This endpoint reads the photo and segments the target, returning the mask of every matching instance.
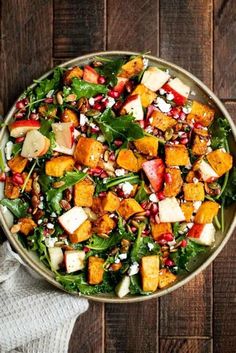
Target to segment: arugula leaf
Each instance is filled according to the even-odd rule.
[[[78,99],[83,97],[90,98],[100,93],[106,94],[108,90],[108,89],[106,86],[98,84],[91,83],[81,80],[77,78],[74,78],[72,81],[72,91],[75,95],[76,93],[77,99]]]
[[[141,202],[145,201],[149,199],[149,197],[145,189],[145,185],[144,181],[142,181],[138,191],[136,194],[135,199],[138,203],[143,203]]]
[[[104,181],[96,177],[96,195],[103,191],[106,191],[111,188],[121,183],[128,182],[132,184],[136,184],[139,183],[140,179],[138,175],[131,173],[126,174],[126,175],[118,177],[111,177],[106,179],[106,183],[102,182]]]
[[[13,200],[5,198],[0,201],[0,204],[7,207],[13,214],[15,217],[19,218],[24,217],[27,215],[27,211],[29,207],[29,204],[21,199],[13,199]]]
[[[229,174],[229,180],[228,178],[227,184],[224,190],[222,196],[221,194],[221,199],[225,206],[229,206],[231,204],[236,201],[236,167],[234,167]]]
[[[109,61],[105,61],[103,65],[103,66],[96,68],[96,70],[98,73],[106,78],[106,83],[108,86],[108,84],[112,86],[113,88],[117,83],[117,76],[121,68],[121,67],[125,62],[125,60],[120,58],[118,59]],[[98,58],[101,60],[102,62],[102,58]]]
[[[175,222],[173,225],[173,232],[175,237],[178,237],[178,235],[180,228],[180,223],[179,222]]]
[[[141,282],[140,278],[141,277],[137,274],[130,277],[130,285],[129,290],[130,288],[130,294],[135,294],[148,295],[152,293],[150,292],[146,292],[142,290]]]
[[[15,143],[14,145],[13,143],[12,150],[12,155],[14,158],[17,154],[18,155],[22,148],[22,143]]]
[[[47,248],[44,242],[45,238],[43,232],[43,227],[36,227],[34,231],[33,235],[27,237],[28,245],[31,250],[36,252],[39,256],[40,259],[45,265],[50,266],[50,261],[48,253]]]
[[[135,122],[135,118],[130,115],[124,115],[119,117],[115,117],[114,114],[110,108],[107,108],[95,121],[99,126],[107,142],[110,144],[116,139],[122,139],[122,141],[131,141],[139,139],[143,137],[144,135],[143,129]]]
[[[3,155],[1,150],[0,152],[0,168],[3,173],[5,169],[5,165]]]
[[[210,129],[209,129],[212,135],[211,144],[212,149],[225,148],[225,142],[227,142],[227,140],[229,133],[231,130],[230,126],[226,118],[217,118],[210,127]]]
[[[53,77],[50,79],[47,78],[42,80],[38,82],[38,84],[35,89],[36,99],[37,100],[39,100],[45,97],[49,91],[54,90],[56,90],[59,86],[62,75],[63,70],[59,67],[56,67],[53,73]]]
[[[49,190],[54,179],[54,178],[45,174],[40,174],[39,178],[38,180],[42,188],[42,191],[45,193]]]
[[[40,132],[45,136],[47,137],[52,128],[52,122],[54,121],[47,119],[49,120],[47,120],[43,118],[41,118],[40,121],[40,127],[39,132]]]

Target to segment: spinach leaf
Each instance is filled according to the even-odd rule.
[[[144,181],[142,181],[140,186],[138,192],[136,193],[135,200],[140,203],[149,199],[149,197],[145,189],[145,185]]]
[[[42,80],[38,82],[38,84],[35,89],[36,99],[37,100],[39,100],[45,97],[49,91],[54,90],[56,90],[59,86],[62,75],[63,70],[59,67],[56,67],[53,73],[53,77],[50,79],[47,78]]]
[[[234,167],[229,174],[229,178],[226,186],[221,197],[222,202],[226,205],[224,206],[228,206],[231,204],[236,201],[236,168]]]
[[[130,288],[130,294],[135,294],[148,295],[152,293],[150,292],[146,292],[142,290],[141,282],[140,278],[141,277],[137,274],[130,277],[130,285],[129,290]]]
[[[125,60],[120,58],[119,59],[113,60],[105,61],[101,67],[96,68],[96,70],[98,73],[106,78],[106,83],[107,85],[111,85],[113,88],[117,83],[117,76],[121,68],[121,67],[125,62]],[[98,59],[102,61],[102,58],[98,58]]]
[[[108,89],[106,86],[98,84],[91,83],[81,80],[77,78],[74,78],[72,81],[72,91],[75,95],[76,93],[77,99],[78,99],[83,97],[90,98],[100,93],[106,94],[108,90]]]
[[[115,117],[114,114],[110,108],[107,108],[95,121],[99,126],[107,142],[110,144],[116,139],[122,139],[123,142],[136,140],[142,138],[144,135],[143,129],[135,122],[135,118],[130,115],[124,115],[119,117]]]
[[[29,204],[21,199],[13,199],[13,200],[5,198],[0,201],[0,204],[7,207],[13,214],[15,217],[19,218],[24,217],[27,215],[27,211],[29,207]]]
[[[226,118],[217,118],[219,119],[215,119],[215,120],[209,129],[212,135],[211,144],[212,149],[225,148],[225,142],[227,142],[227,140],[229,133],[231,130],[230,126]]]
[[[126,174],[126,175],[118,177],[111,177],[106,179],[106,183],[103,182],[105,181],[98,178],[96,178],[96,195],[103,191],[106,191],[111,188],[121,183],[128,182],[132,184],[134,184],[139,183],[140,179],[138,175],[131,173]]]

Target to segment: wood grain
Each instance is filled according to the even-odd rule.
[[[212,17],[213,5],[211,0],[201,0],[195,1],[191,0],[183,1],[170,0],[168,1],[162,0],[160,3],[160,56],[165,59],[169,60],[181,66],[190,71],[202,80],[211,87],[212,81]]]
[[[214,3],[214,73],[214,91],[218,94],[220,98],[231,99],[235,99],[236,97],[236,25],[236,5],[235,0],[215,0]]]
[[[1,77],[0,90],[0,108],[2,113],[7,111],[9,107],[17,97],[30,83],[48,70],[52,65],[52,32],[53,4],[51,0],[32,0],[30,3],[26,0],[14,1],[14,0],[1,1],[1,54],[0,73]]]
[[[73,0],[69,1],[63,0],[54,0],[54,35],[53,39],[54,45],[53,53],[55,58],[73,58],[80,55],[94,51],[105,50],[105,44],[105,0],[99,0],[81,1]]]
[[[159,6],[158,1],[148,0],[128,0],[130,1],[122,0],[118,1],[114,0],[109,0],[107,3],[107,50],[127,50],[141,52],[151,51],[153,55],[159,55],[159,15],[158,17]]]
[[[105,317],[106,323],[105,348],[105,352],[110,353],[154,353],[158,352],[158,301],[154,299],[147,302],[131,304],[127,304],[117,305],[113,304],[106,305]]]
[[[213,276],[214,290],[214,319],[213,323],[214,337],[214,353],[234,353],[236,345],[236,271],[236,258],[235,254],[236,244],[236,231],[235,231],[228,243],[214,262],[213,270],[214,278]],[[236,102],[226,102],[225,105],[236,123]]]
[[[183,339],[177,338],[179,339],[171,339],[167,338],[169,339],[161,339],[160,342],[160,352],[163,353],[211,353],[212,351],[212,341],[209,339]]]

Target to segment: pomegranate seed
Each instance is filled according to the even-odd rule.
[[[151,214],[150,210],[146,210],[145,214],[148,218]]]
[[[22,111],[15,113],[14,118],[17,119],[22,119],[24,116],[24,112]]]
[[[118,140],[114,140],[114,145],[118,147],[120,147],[123,143],[123,141],[116,139]]]
[[[148,203],[148,201],[143,201],[140,205],[143,209],[147,209]]]
[[[13,183],[17,185],[22,185],[24,184],[24,180],[21,174],[19,173],[14,173],[13,177],[12,178]]]
[[[180,114],[180,108],[173,107],[175,108],[172,108],[170,112],[172,116],[176,119],[178,119]]]
[[[110,90],[107,94],[109,94],[107,95],[113,98],[117,98],[121,95],[120,94],[119,92],[114,90]]]
[[[0,182],[4,182],[6,179],[6,175],[3,171],[1,174],[0,172]]]
[[[93,107],[93,109],[101,111],[100,110],[102,109],[102,105],[100,103],[96,102]]]
[[[114,152],[110,152],[109,157],[110,162],[111,161],[115,161],[116,157],[115,158],[115,153]]]
[[[39,115],[35,113],[31,113],[29,119],[32,120],[38,120],[39,119]]]
[[[155,216],[158,212],[158,205],[154,203],[152,205],[151,203],[150,211],[151,215]]]
[[[104,76],[99,76],[98,81],[99,84],[105,84],[106,80]]]
[[[173,267],[175,265],[174,261],[168,258],[165,260],[165,265],[169,267]]]
[[[117,196],[123,198],[125,197],[125,195],[123,191],[123,189],[122,191],[119,187],[117,190]]]
[[[104,171],[101,167],[97,167],[95,168],[91,168],[88,172],[89,175],[96,176],[100,176],[103,172]]]
[[[94,97],[94,101],[97,102],[101,101],[103,99],[103,95],[99,94],[101,95],[98,95]]]
[[[131,93],[131,92],[133,89],[133,83],[130,81],[129,81],[125,84],[125,88],[127,92],[127,93]]]
[[[15,142],[18,143],[22,143],[24,141],[25,137],[23,136],[21,137],[19,137],[15,139]]]
[[[44,101],[46,103],[53,103],[53,98],[45,98]]]
[[[20,110],[26,108],[24,107],[28,104],[28,100],[29,99],[25,98],[24,99],[17,101],[15,106],[17,107],[15,108]]]
[[[166,244],[167,242],[164,238],[163,236],[160,236],[157,241],[158,244],[162,246]]]
[[[163,191],[159,191],[157,194],[157,196],[159,200],[160,201],[164,199],[165,199],[165,197]]]
[[[182,120],[182,121],[186,119],[186,114],[183,112],[181,112],[179,116],[179,119]]]
[[[91,127],[91,133],[98,133],[100,131],[99,127]]]
[[[80,127],[82,133],[86,133],[88,128],[89,127],[85,125]]]
[[[33,210],[30,206],[27,210],[27,212],[31,214],[33,211]]]
[[[164,177],[165,181],[167,184],[172,182],[172,177],[170,173],[165,173]]]
[[[119,110],[121,108],[122,104],[122,102],[121,101],[117,101],[113,106],[114,111],[115,110]]]
[[[131,229],[132,232],[134,232],[138,229],[136,227],[132,226]]]
[[[86,253],[90,251],[90,248],[89,248],[85,246],[83,249],[84,252]]]
[[[99,197],[105,197],[106,196],[106,192],[104,191],[105,192],[100,192],[99,195]]]
[[[186,247],[187,245],[187,240],[185,239],[183,239],[181,243],[181,247]]]
[[[150,230],[143,230],[142,233],[144,235],[148,235],[150,232]]]
[[[180,144],[186,145],[188,142],[189,141],[188,138],[181,138],[180,140]]]
[[[172,241],[174,238],[172,234],[170,233],[165,233],[164,235],[163,233],[163,238],[168,242]]]
[[[105,172],[101,173],[100,178],[102,178],[103,179],[108,177],[108,174],[104,171]]]

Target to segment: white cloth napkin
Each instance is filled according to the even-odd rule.
[[[86,311],[88,307],[88,301],[77,296],[73,296],[58,290],[57,290],[45,281],[37,276],[26,266],[17,254],[12,251],[8,242],[4,242],[0,247],[0,353],[67,353],[70,336],[77,316]]]

